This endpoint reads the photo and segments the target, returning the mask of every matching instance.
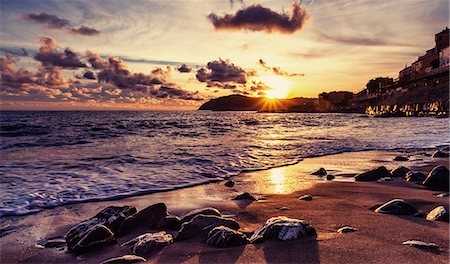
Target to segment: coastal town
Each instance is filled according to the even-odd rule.
[[[319,94],[317,98],[307,98],[271,99],[268,104],[264,98],[253,98],[240,95],[233,95],[217,98],[209,101],[202,105],[198,110],[233,111],[286,112],[329,112],[364,113],[378,117],[425,116],[448,117],[449,111],[449,68],[450,64],[449,51],[449,29],[448,27],[435,35],[434,47],[426,51],[424,55],[420,56],[408,66],[401,70],[396,78],[390,77],[377,77],[368,81],[365,88],[356,94],[346,91],[326,92]]]

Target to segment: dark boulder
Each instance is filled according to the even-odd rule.
[[[168,214],[166,205],[163,203],[158,203],[150,206],[125,219],[120,227],[119,235],[124,235],[132,231],[135,227],[139,227],[156,228],[159,224]]]
[[[183,222],[187,222],[193,219],[195,216],[200,215],[205,215],[222,216],[219,210],[215,208],[209,207],[205,208],[194,210],[182,216],[181,221]]]
[[[92,246],[96,246],[111,243],[115,241],[114,237],[117,233],[119,228],[125,220],[128,217],[136,213],[136,208],[129,206],[125,206],[121,207],[117,206],[109,206],[98,213],[93,217],[78,224],[73,227],[66,233],[65,238],[69,252],[79,253],[88,249]],[[94,240],[98,238],[98,242]]]
[[[449,157],[449,153],[447,152],[445,152],[441,150],[438,150],[434,152],[432,156],[434,158],[445,158]]]
[[[122,246],[128,246],[132,250],[133,254],[142,255],[147,255],[153,251],[161,249],[173,243],[173,239],[172,235],[162,231],[155,233],[147,233],[139,236],[121,245]]]
[[[333,175],[328,175],[327,174],[326,179],[330,181],[331,180],[335,179],[335,176]]]
[[[69,232],[65,237],[68,251],[77,254],[79,254],[89,250],[90,249],[112,244],[116,242],[113,232],[108,228],[101,224],[100,224],[87,228],[89,229],[84,230],[82,226],[72,228]]]
[[[448,210],[446,210],[444,206],[438,206],[427,214],[426,219],[432,221],[440,221],[449,222],[449,214]]]
[[[449,191],[449,170],[444,166],[441,165],[436,167],[430,172],[425,180],[422,184],[427,187],[433,190],[440,191]]]
[[[106,260],[100,263],[101,264],[128,264],[141,262],[145,262],[148,261],[144,258],[139,256],[133,255],[124,255],[124,256],[113,258]]]
[[[402,178],[406,176],[406,174],[411,170],[403,166],[399,166],[399,167],[391,171],[392,177],[402,177]]]
[[[66,242],[64,237],[61,237],[57,236],[59,237],[54,237],[42,239],[37,241],[37,244],[43,247],[48,248],[52,248],[63,249],[67,247]]]
[[[409,171],[406,175],[405,177],[408,182],[422,182],[426,179],[426,175],[424,173],[415,171]]]
[[[250,243],[258,243],[263,241],[267,239],[290,240],[298,239],[306,237],[316,237],[316,230],[307,222],[303,220],[295,219],[290,218],[282,216],[274,217],[267,220],[265,224],[256,230],[250,239]]]
[[[414,207],[410,204],[401,199],[394,199],[390,201],[385,203],[376,209],[375,212],[384,214],[401,215],[415,215],[419,213],[419,211]]]
[[[216,227],[209,232],[206,242],[207,245],[212,247],[221,248],[232,247],[242,245],[249,243],[249,239],[242,233],[224,226]]]
[[[165,229],[177,231],[181,226],[182,222],[180,218],[176,216],[168,216],[163,219],[160,222],[157,227],[157,229]]]
[[[397,161],[407,161],[410,159],[406,156],[397,156],[392,160]]]
[[[356,175],[355,177],[355,181],[376,181],[381,178],[387,177],[391,177],[392,176],[390,172],[388,171],[386,167],[382,166],[375,169],[362,173]]]
[[[244,200],[257,201],[257,199],[247,192],[243,193],[233,198],[232,200]]]
[[[228,180],[227,183],[226,181],[224,185],[227,187],[233,187],[235,184],[235,182],[231,180]]]
[[[312,173],[312,175],[323,176],[327,174],[327,172],[324,168],[320,168],[320,169]]]
[[[235,220],[230,218],[226,218],[212,215],[196,215],[191,221],[183,223],[178,233],[175,238],[175,241],[180,241],[188,239],[193,237],[199,234],[205,234],[205,232],[208,232],[214,228],[220,226],[224,226],[236,230],[240,228],[239,224]]]

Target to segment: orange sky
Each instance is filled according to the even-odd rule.
[[[179,110],[194,109],[210,98],[236,93],[258,96],[267,95],[274,97],[315,97],[321,92],[340,90],[359,92],[369,79],[379,76],[397,77],[398,71],[434,45],[434,34],[448,26],[448,0],[427,1],[417,0],[394,1],[304,0],[301,6],[290,1],[145,1],[109,1],[107,6],[99,1],[78,0],[74,1],[22,1],[4,0],[1,7],[0,48],[2,77],[0,109],[109,109],[142,110]],[[97,53],[102,66],[95,68],[88,59]],[[250,18],[250,10],[262,14],[258,19]],[[182,64],[187,64],[185,73],[178,70]],[[92,72],[92,77],[85,79],[87,71]],[[108,62],[108,56],[115,56],[114,60]],[[47,44],[41,36],[49,37]]]

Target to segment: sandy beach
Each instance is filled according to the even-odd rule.
[[[448,209],[449,203],[448,197],[437,197],[438,192],[430,190],[416,183],[408,182],[401,178],[380,182],[354,182],[353,175],[380,166],[385,166],[390,170],[401,165],[427,174],[436,165],[448,166],[449,158],[431,158],[432,150],[413,150],[409,151],[372,151],[345,153],[305,159],[297,164],[268,170],[243,173],[232,178],[235,183],[234,187],[225,187],[223,181],[189,188],[110,201],[69,205],[46,210],[27,216],[2,218],[1,263],[99,263],[110,258],[132,253],[129,249],[119,245],[135,237],[151,230],[140,228],[118,239],[118,243],[77,256],[54,248],[44,248],[37,245],[37,240],[57,236],[64,236],[68,229],[80,222],[91,217],[104,208],[111,205],[133,205],[139,210],[156,203],[164,202],[171,214],[180,216],[192,210],[204,207],[216,207],[223,215],[232,217],[240,224],[242,232],[253,232],[272,216],[284,216],[306,220],[316,229],[317,239],[302,239],[290,241],[269,240],[262,243],[221,249],[208,247],[201,236],[172,244],[145,257],[148,263],[449,263],[449,232],[448,223],[409,216],[398,216],[375,213],[372,207],[395,198],[403,199],[425,214],[441,204]],[[407,240],[419,240],[439,245],[439,250],[423,250],[401,244]],[[336,177],[332,181],[310,174],[321,167]],[[258,201],[236,201],[230,199],[244,192],[250,192]],[[347,225],[357,228],[358,232],[341,234],[336,230]],[[396,155],[409,155],[409,161],[392,161]],[[314,197],[310,202],[297,199],[306,193]]]

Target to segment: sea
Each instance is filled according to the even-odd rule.
[[[0,217],[27,214],[66,204],[105,200],[182,188],[222,180],[246,171],[259,170],[296,163],[303,158],[345,152],[380,149],[432,148],[449,144],[449,120],[429,117],[417,118],[375,118],[357,114],[331,114],[231,112],[183,111],[1,111],[0,116],[0,149]]]

